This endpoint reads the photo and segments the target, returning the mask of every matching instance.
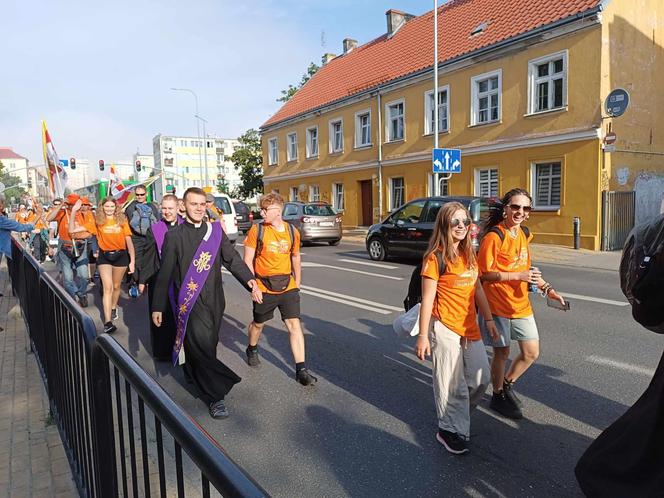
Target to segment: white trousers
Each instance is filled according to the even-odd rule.
[[[476,341],[469,341],[452,331],[439,321],[434,319],[434,326],[430,333],[433,363],[432,367],[434,396],[438,419],[439,428],[456,433],[467,439],[470,437],[470,413],[481,400],[490,382],[490,369],[484,344],[481,339]]]

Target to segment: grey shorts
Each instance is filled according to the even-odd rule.
[[[539,336],[537,326],[533,315],[522,318],[506,318],[493,315],[493,319],[500,336],[497,342],[493,340],[487,331],[484,319],[480,313],[478,320],[484,344],[488,346],[497,347],[509,347],[512,340],[520,341],[535,340],[539,340]]]

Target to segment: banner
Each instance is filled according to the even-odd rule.
[[[44,162],[47,168],[47,176],[51,192],[53,193],[54,197],[64,197],[64,193],[66,185],[67,175],[65,171],[61,165],[49,133],[47,129],[45,121],[42,120],[42,139]]]

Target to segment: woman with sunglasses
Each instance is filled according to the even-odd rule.
[[[484,289],[491,309],[493,321],[499,333],[498,339],[490,337],[485,326],[486,322],[479,316],[485,344],[493,347],[493,357],[491,363],[493,394],[490,407],[507,418],[522,419],[521,402],[513,391],[513,385],[539,357],[539,335],[529,298],[529,287],[532,283],[545,295],[564,303],[564,299],[546,282],[542,279],[540,270],[532,268],[529,244],[533,237],[527,229],[521,226],[529,217],[533,200],[525,189],[515,188],[506,193],[499,204],[493,207],[488,219],[484,224],[478,259]],[[520,352],[505,374],[512,339],[518,341]]]
[[[422,297],[419,322],[419,333],[415,348],[416,355],[423,360],[431,354],[434,396],[438,419],[437,440],[452,454],[463,454],[469,451],[466,443],[470,435],[470,412],[480,401],[488,385],[490,377],[488,360],[478,324],[476,306],[487,320],[489,333],[498,336],[491,317],[491,312],[478,277],[478,269],[469,231],[472,222],[468,210],[459,202],[449,202],[439,210],[434,226],[433,234],[423,260],[422,279]],[[429,327],[433,316],[433,328]]]

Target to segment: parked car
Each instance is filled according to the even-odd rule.
[[[285,204],[282,214],[282,218],[287,222],[292,224],[299,229],[302,242],[309,242],[316,241],[327,242],[331,245],[338,245],[342,237],[342,215],[336,214],[331,205],[320,202],[313,202],[309,203],[299,202],[289,202]]]
[[[226,230],[226,234],[232,243],[235,243],[238,237],[238,229],[235,210],[231,199],[227,194],[221,193],[213,193],[214,199],[215,199],[214,204],[218,211],[222,214]]]
[[[252,226],[253,220],[253,214],[248,206],[244,202],[240,201],[234,201],[233,203],[236,213],[236,219],[238,227],[238,230],[242,233],[246,234]]]
[[[479,246],[479,224],[487,214],[492,201],[490,198],[467,196],[432,197],[417,199],[409,202],[392,213],[382,222],[371,226],[368,231],[366,238],[366,248],[371,259],[380,261],[389,256],[416,257],[422,257],[427,248],[433,229],[435,219],[442,205],[449,202],[455,201],[459,202],[469,209],[473,222],[470,229],[473,247],[477,250]]]

